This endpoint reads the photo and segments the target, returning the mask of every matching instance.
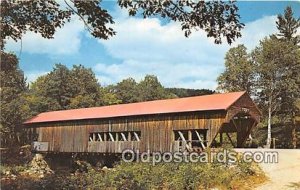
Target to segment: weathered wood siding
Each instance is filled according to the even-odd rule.
[[[152,152],[157,151],[163,152],[170,151],[175,151],[176,143],[174,139],[174,130],[186,130],[207,129],[207,145],[209,146],[219,132],[238,132],[238,147],[242,145],[252,129],[259,121],[260,113],[256,106],[248,95],[245,94],[226,110],[222,110],[195,112],[175,113],[140,116],[129,116],[125,117],[87,120],[82,120],[44,123],[32,125],[28,127],[35,127],[39,135],[37,141],[44,142],[48,142],[49,146],[48,150],[51,152],[88,152],[111,153],[120,153],[125,149],[129,148],[143,152],[148,150]],[[129,131],[140,131],[140,141],[111,141],[93,142],[89,141],[89,133],[114,132],[127,132]],[[251,120],[245,122],[237,121],[239,124],[234,123],[233,118],[239,114],[243,114],[251,116]]]
[[[226,118],[227,122],[231,122],[229,121],[236,115],[242,113],[248,114],[254,119],[258,122],[259,122],[261,114],[259,110],[251,99],[248,94],[245,94],[237,100],[233,105],[231,105],[227,112],[227,116]]]
[[[237,100],[233,105],[231,105],[227,112],[226,118],[226,122],[222,125],[220,132],[236,132],[237,134],[237,147],[243,147],[246,140],[251,132],[255,126],[259,123],[261,114],[260,112],[254,103],[251,99],[248,94],[245,94]],[[252,117],[247,119],[246,119],[242,117],[248,117]],[[237,119],[233,118],[237,115]]]
[[[173,130],[202,129],[208,129],[207,137],[208,143],[216,136],[222,124],[225,120],[226,115],[226,111],[212,111],[210,112],[199,112],[175,114],[153,115],[134,117],[115,118],[96,120],[88,120],[65,122],[47,123],[36,125],[39,136],[38,141],[43,142],[49,142],[49,151],[58,152],[90,152],[113,153],[120,153],[125,149],[139,149],[140,152],[149,150],[151,151],[162,151],[160,152],[172,151],[174,140]],[[141,131],[141,137],[140,141],[115,141],[93,142],[89,142],[89,134],[95,132],[123,132],[125,131]]]

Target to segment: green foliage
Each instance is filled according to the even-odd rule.
[[[122,100],[122,103],[131,103],[136,102],[138,101],[137,83],[133,78],[128,78],[126,79],[125,79],[115,85],[113,85],[109,87],[113,93],[115,93],[118,99]]]
[[[103,105],[109,105],[118,104],[122,103],[122,100],[118,98],[117,94],[110,90],[110,87],[103,87],[105,88],[101,88],[100,91],[102,99]]]
[[[88,172],[69,174],[65,172],[51,175],[37,181],[23,181],[21,177],[16,180],[15,183],[23,183],[22,188],[30,187],[30,189],[45,189],[49,188],[54,189],[172,189],[176,190],[189,189],[207,189],[211,188],[230,189],[243,188],[249,177],[254,176],[263,177],[259,169],[255,169],[252,163],[242,163],[232,166],[227,166],[223,164],[213,163],[209,164],[205,163],[160,163],[154,166],[149,163],[127,163],[121,162],[111,169],[105,169],[97,170],[88,165]],[[10,184],[11,188],[17,184]],[[237,188],[236,185],[239,182],[240,184]]]
[[[94,73],[93,73],[91,69],[87,69],[80,65],[76,66],[74,65],[72,69],[69,69],[65,66],[58,63],[50,73],[40,77],[31,85],[30,92],[27,99],[30,104],[31,108],[37,112],[37,113],[46,111],[55,110],[69,109],[76,108],[82,108],[103,105],[103,102],[101,96],[101,90]]]
[[[111,85],[106,88],[108,92],[115,94],[117,99],[121,101],[121,103],[131,103],[145,101],[164,99],[172,98],[176,97],[174,94],[167,89],[163,87],[156,76],[152,75],[146,75],[144,79],[138,83],[132,78],[128,78],[123,80],[115,85]]]
[[[66,1],[58,3],[54,0],[29,0],[25,1],[19,0],[14,1],[8,0],[1,0],[1,14],[0,21],[1,29],[0,48],[4,49],[4,41],[9,37],[15,40],[19,40],[27,31],[32,31],[40,34],[45,38],[53,38],[57,28],[61,28],[65,23],[70,21],[72,15],[77,15],[83,22],[86,28],[94,37],[102,39],[107,39],[117,33],[107,25],[114,24],[112,17],[101,5],[101,0],[77,1]],[[162,3],[159,1],[135,1],[121,0],[117,3],[121,6],[119,7],[128,9],[130,15],[135,15],[139,9],[144,11],[143,14],[145,18],[154,15],[158,15],[169,18],[174,21],[182,22],[182,28],[185,32],[185,36],[189,36],[193,29],[202,29],[206,32],[208,37],[213,37],[216,43],[221,43],[221,38],[225,37],[228,43],[241,36],[240,30],[245,26],[239,20],[238,9],[234,2],[197,2],[187,1],[183,4],[182,1],[165,1]]]
[[[252,168],[251,163],[242,163],[230,168],[223,164],[187,163],[160,163],[154,166],[148,163],[123,163],[123,162],[115,166],[112,170],[105,171],[89,170],[89,171],[84,178],[87,179],[86,184],[87,184],[86,188],[97,188],[120,189],[179,189],[177,190],[186,189],[204,189],[216,187],[220,187],[225,189],[229,189],[233,187],[232,184],[235,180],[242,180],[252,175],[258,175]]]
[[[164,99],[168,98],[168,95],[166,91],[159,81],[157,77],[153,75],[146,75],[144,79],[137,85],[138,101],[146,101],[155,100]]]
[[[294,103],[299,96],[300,90],[300,85],[299,87],[300,79],[298,73],[300,73],[300,52],[299,48],[295,45],[289,42],[279,40],[275,38],[271,37],[272,38],[262,40],[258,47],[254,50],[253,55],[253,59],[257,66],[258,80],[257,85],[260,90],[258,94],[262,110],[266,112],[269,110],[263,109],[271,107],[272,111],[276,111],[281,110],[282,114],[287,109],[295,109]],[[263,105],[269,105],[266,107]]]
[[[256,144],[262,145],[265,141],[266,133],[268,131],[268,137],[267,146],[271,141],[270,130],[278,140],[279,145],[286,148],[291,147],[291,141],[295,149],[297,140],[296,132],[297,120],[300,110],[297,106],[297,102],[300,92],[300,63],[299,36],[297,35],[300,25],[300,18],[297,19],[293,17],[293,12],[291,7],[287,7],[284,15],[278,15],[277,27],[280,32],[276,35],[272,35],[263,39],[257,47],[249,54],[244,45],[240,45],[229,50],[226,55],[225,60],[225,70],[218,78],[218,90],[233,91],[245,90],[254,97],[262,110],[263,116],[260,129],[255,132],[256,138],[260,141]],[[276,127],[276,130],[271,130],[272,126]],[[266,125],[268,125],[268,130],[264,130]]]
[[[93,36],[97,38],[106,39],[115,34],[112,28],[106,26],[113,23],[111,15],[109,15],[105,9],[101,8],[100,1],[96,0],[90,1],[71,1],[71,5],[65,1],[66,5],[66,8],[62,8],[62,6],[54,0],[33,0],[23,1],[19,0],[15,1],[7,0],[3,0],[1,3],[1,17],[0,21],[2,30],[1,35],[1,50],[4,46],[3,41],[9,37],[15,40],[21,39],[22,35],[29,31],[40,33],[45,38],[52,38],[57,29],[62,27],[67,22],[71,21],[71,15],[78,15],[83,20],[85,25]]]
[[[243,45],[239,45],[236,47],[232,48],[226,53],[225,60],[225,71],[219,76],[217,80],[219,85],[218,88],[219,90],[230,91],[228,92],[237,91],[247,91],[251,95],[254,88],[255,68],[255,67],[254,63],[250,60],[250,56],[248,55],[246,47]]]
[[[227,41],[230,45],[234,40],[236,38],[241,37],[240,31],[243,27],[245,25],[239,22],[238,8],[235,4],[235,2],[209,1],[183,1],[179,0],[153,1],[140,1],[122,0],[117,1],[121,7],[128,9],[129,15],[133,16],[141,12],[144,18],[158,15],[164,18],[168,18],[174,21],[181,23],[182,29],[185,33],[185,36],[188,37],[194,29],[202,29],[207,33],[207,37],[213,37],[216,43],[218,44],[222,42],[222,37],[226,38]]]
[[[75,65],[70,69],[61,64],[56,64],[52,71],[45,75],[39,77],[28,87],[24,78],[23,72],[18,67],[18,61],[15,55],[1,52],[1,68],[2,66],[1,75],[2,80],[1,87],[1,98],[2,102],[1,107],[1,134],[8,138],[2,138],[3,145],[7,144],[9,138],[10,145],[14,143],[17,138],[19,142],[21,137],[26,139],[26,135],[20,127],[25,119],[43,112],[49,111],[71,109],[92,107],[106,105],[154,100],[172,98],[177,97],[173,93],[163,87],[155,75],[147,75],[141,82],[137,83],[134,79],[130,78],[124,80],[115,85],[111,85],[106,87],[101,87],[96,78],[92,70],[86,68],[81,65],[77,66]],[[196,95],[206,93],[210,91],[180,89],[179,91]],[[173,91],[178,90],[174,88]]]
[[[294,131],[290,129],[295,127],[294,119],[295,119],[300,110],[296,106],[296,101],[299,97],[300,91],[300,77],[298,73],[300,73],[300,51],[296,44],[289,41],[280,40],[273,36],[269,38],[264,38],[252,53],[252,59],[256,66],[256,91],[255,91],[259,107],[261,108],[264,117],[262,122],[267,125],[273,136],[278,139],[279,146],[287,148],[291,148],[291,142],[297,140],[290,136]],[[258,138],[262,139],[262,133],[257,133]],[[277,130],[271,130],[271,126],[277,128]],[[271,141],[268,137],[267,145],[271,143]]]
[[[297,30],[299,29],[300,25],[300,18],[296,19],[295,17],[294,19],[294,14],[292,9],[289,5],[285,10],[284,15],[278,15],[277,18],[278,20],[276,21],[277,27],[278,31],[279,29],[279,34],[277,34],[278,37],[283,40],[290,41],[296,45],[300,43],[300,36],[298,35],[297,34]]]
[[[0,172],[1,176],[4,176],[8,174],[18,175],[19,173],[24,171],[28,169],[29,169],[28,165],[18,165],[14,166],[4,165],[0,165]]]
[[[193,89],[177,88],[166,88],[166,92],[167,90],[170,94],[174,94],[177,97],[179,98],[188,97],[204,95],[209,95],[214,93],[214,91],[207,89]]]
[[[20,135],[22,132],[22,128],[20,127],[23,121],[30,116],[30,111],[25,98],[24,97],[27,87],[23,72],[19,68],[18,64],[18,60],[15,55],[9,53],[5,53],[1,51],[0,59],[1,67],[0,75],[1,81],[0,87],[1,101],[1,123],[0,128],[1,140],[1,144],[9,146],[14,144],[20,142]]]

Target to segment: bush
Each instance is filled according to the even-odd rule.
[[[233,166],[228,166],[228,165],[212,163],[213,164],[199,163],[160,163],[154,166],[148,163],[121,163],[116,165],[114,169],[110,169],[103,171],[99,171],[92,169],[88,172],[82,174],[82,176],[73,177],[74,182],[77,182],[77,187],[81,188],[100,189],[108,188],[109,189],[172,189],[176,190],[187,189],[205,189],[217,187],[225,189],[231,189],[233,181],[246,179],[247,176],[254,175],[254,170],[251,170],[251,164],[247,163],[243,163]],[[82,179],[86,179],[83,184],[78,184],[78,177]]]
[[[78,171],[74,173],[66,172],[57,172],[53,175],[49,175],[44,178],[39,180],[19,178],[13,182],[2,186],[2,189],[25,189],[118,189],[122,190],[131,189],[170,189],[179,190],[184,189],[188,190],[197,189],[207,189],[211,188],[226,189],[244,188],[241,187],[248,178],[257,174],[260,170],[256,168],[250,163],[244,163],[242,162],[237,164],[219,163],[159,163],[154,166],[150,163],[139,163],[141,162],[129,163],[121,162],[113,168],[94,169],[91,165],[87,165],[87,172],[82,171]]]

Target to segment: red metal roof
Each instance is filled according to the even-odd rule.
[[[27,120],[24,124],[40,123],[45,122],[63,121],[74,120],[91,119],[106,118],[126,116],[142,115],[159,114],[168,113],[185,112],[198,111],[221,110],[225,110],[227,109],[242,96],[246,92],[231,92],[233,93],[216,94],[183,98],[168,99],[126,104],[87,108],[57,111],[46,112],[39,114],[31,119]]]

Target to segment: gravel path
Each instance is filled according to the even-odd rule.
[[[260,190],[299,190],[300,188],[300,150],[298,149],[262,149],[251,149],[251,152],[258,151],[263,152],[270,151],[274,151],[278,152],[278,163],[260,163],[261,168],[262,168],[265,173],[269,178],[269,181],[255,189]],[[249,151],[249,149],[237,149],[237,151]]]

